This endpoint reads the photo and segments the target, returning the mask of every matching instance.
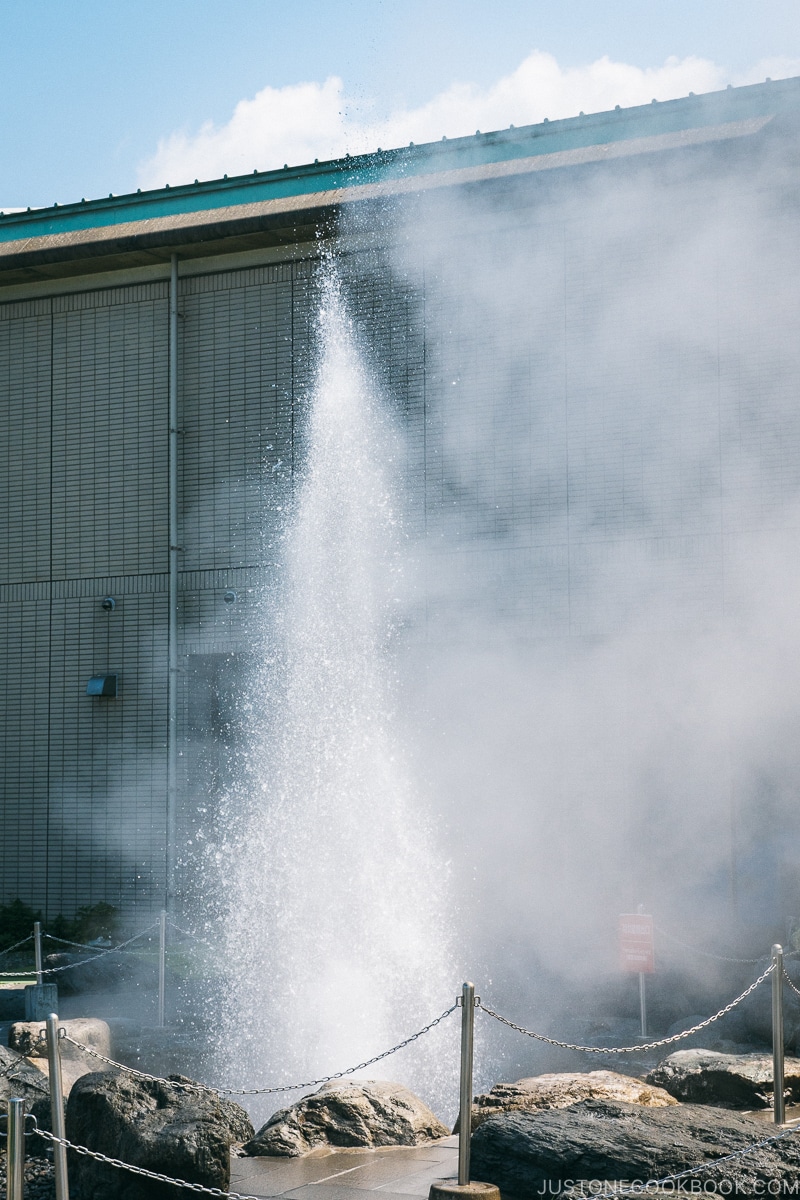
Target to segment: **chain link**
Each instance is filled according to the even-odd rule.
[[[41,937],[58,943],[80,949],[90,950],[96,953],[104,949],[96,944],[77,943],[68,939],[59,937],[43,931]],[[111,947],[111,949],[116,949],[119,947]]]
[[[154,924],[117,946],[97,952],[88,958],[81,959],[75,962],[55,967],[43,969],[42,974],[49,975],[81,967],[106,956],[118,953],[133,943],[153,932],[157,927],[157,923]]]
[[[99,1060],[136,1078],[150,1082],[163,1083],[181,1090],[218,1094],[220,1090],[198,1082],[185,1083],[175,1080],[156,1076],[143,1072],[112,1059],[93,1048],[75,1040],[62,1028],[59,1032],[60,1037],[66,1042],[83,1052]]]
[[[33,940],[33,934],[29,934],[18,942],[11,946],[1,951],[0,952],[0,957],[11,953],[28,942]]]
[[[345,1070],[314,1080],[299,1084],[285,1085],[262,1089],[219,1089],[221,1093],[229,1095],[265,1095],[320,1086],[369,1067],[411,1044],[427,1033],[453,1013],[459,1006],[455,1003],[424,1027],[389,1049],[365,1061]]]
[[[758,958],[743,958],[718,954],[704,950],[686,943],[655,925],[655,932],[660,936],[680,947],[700,956],[720,961],[750,965],[756,965],[764,961],[765,955]]]
[[[776,968],[773,962],[744,992],[712,1016],[684,1031],[666,1038],[630,1047],[601,1047],[576,1045],[557,1040],[531,1031],[502,1016],[479,1001],[476,1001],[476,1007],[508,1027],[531,1038],[559,1048],[597,1054],[619,1054],[641,1052],[675,1043],[705,1028],[731,1011],[761,985]]]
[[[800,997],[800,991],[791,978],[786,970],[785,965],[783,968],[783,976],[785,981],[789,986],[792,991],[796,996]]]
[[[656,1180],[648,1180],[644,1186],[645,1192],[693,1175],[702,1173],[726,1163],[746,1156],[756,1151],[800,1132],[800,1126],[794,1125],[781,1133],[761,1140],[746,1147],[719,1158]],[[593,1200],[611,1200],[622,1195],[641,1195],[643,1190],[641,1185],[633,1184],[627,1187],[615,1189],[609,1192],[591,1193]]]
[[[90,957],[71,963],[56,967],[44,968],[40,974],[44,975],[50,975],[79,967],[108,955],[118,953],[134,942],[142,938],[157,928],[157,923],[154,924],[117,946],[97,952]],[[0,978],[21,978],[29,976],[36,976],[36,970],[27,968],[12,972],[0,972]],[[77,943],[67,943],[78,947]],[[53,935],[43,935],[49,937]]]
[[[167,922],[170,927],[185,937],[187,937],[198,943],[203,945],[209,949],[216,953],[219,949],[206,939],[190,931],[185,930],[180,927],[173,921],[167,917]]]
[[[197,1193],[217,1197],[223,1200],[259,1200],[259,1197],[206,1186],[175,1178],[137,1166],[122,1161],[61,1138],[37,1126],[35,1130],[41,1137],[54,1144],[61,1145],[75,1153],[102,1163],[154,1181],[170,1184]]]
[[[456,1010],[458,1005],[454,1004],[431,1022],[393,1047],[357,1065],[321,1078],[305,1082],[259,1089],[242,1089],[218,1088],[198,1083],[185,1083],[152,1075],[127,1066],[108,1057],[91,1047],[85,1045],[70,1037],[65,1031],[59,1030],[60,1035],[64,1040],[85,1053],[137,1078],[151,1082],[165,1083],[180,1090],[201,1091],[219,1095],[266,1095],[305,1089],[322,1085],[344,1077],[375,1064],[414,1042],[431,1030]]]

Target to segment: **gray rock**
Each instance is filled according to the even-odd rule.
[[[366,1081],[358,1083],[331,1083],[274,1115],[243,1148],[243,1154],[254,1156],[300,1156],[320,1147],[372,1147],[396,1145],[414,1146],[447,1136],[449,1131],[420,1099],[402,1085],[379,1081]]]
[[[73,1086],[66,1109],[66,1135],[70,1141],[152,1171],[206,1186],[227,1190],[230,1179],[230,1146],[253,1137],[253,1128],[246,1113],[238,1105],[205,1091],[186,1091],[172,1084],[193,1082],[177,1075],[169,1082],[138,1080],[120,1072],[106,1071],[82,1076]],[[82,1200],[175,1200],[187,1193],[168,1184],[159,1184],[69,1152],[70,1179],[74,1178]]]
[[[59,1020],[59,1027],[64,1029],[70,1038],[94,1049],[107,1056],[111,1056],[110,1026],[104,1021],[93,1018],[77,1018],[66,1020]],[[45,1025],[42,1021],[20,1022],[12,1023],[9,1033],[8,1041],[11,1048],[28,1057],[47,1058],[46,1044],[43,1037]],[[61,1058],[75,1058],[82,1055],[81,1051],[62,1038],[60,1045]],[[93,1062],[90,1056],[86,1056],[86,1061]]]
[[[736,1109],[751,1109],[771,1107],[773,1103],[773,1065],[771,1055],[757,1054],[735,1055],[700,1049],[689,1049],[675,1052],[657,1065],[647,1076],[647,1082],[668,1092],[678,1100],[698,1104],[707,1104]],[[800,1099],[800,1059],[785,1058],[785,1098],[788,1103],[797,1103]]]
[[[494,1085],[489,1092],[475,1097],[472,1112],[472,1131],[495,1113],[510,1111],[533,1111],[556,1108],[565,1108],[584,1100],[603,1099],[655,1107],[673,1106],[678,1102],[661,1088],[647,1083],[640,1079],[605,1070],[583,1073],[551,1073],[519,1080],[514,1083],[502,1083]]]
[[[41,1021],[12,1023],[9,1033],[9,1046],[25,1056],[49,1078],[46,1043],[43,1038],[45,1026]],[[90,1047],[109,1057],[111,1048],[109,1025],[104,1021],[92,1018],[77,1018],[69,1020],[60,1020],[59,1024],[74,1041]],[[63,1095],[67,1098],[76,1079],[98,1070],[98,1060],[87,1054],[65,1039],[59,1041]]]
[[[26,1112],[33,1113],[39,1127],[49,1131],[52,1127],[51,1117],[49,1083],[46,1075],[14,1050],[0,1046],[0,1112],[6,1112],[6,1101],[11,1098],[23,1098],[26,1102]],[[34,1148],[32,1141],[27,1151],[38,1153],[44,1152],[41,1143]],[[38,1144],[42,1139],[34,1139]]]
[[[525,1200],[569,1191],[569,1182],[585,1181],[583,1195],[601,1187],[600,1181],[651,1182],[696,1167],[698,1173],[685,1180],[687,1194],[694,1183],[696,1191],[741,1196],[794,1194],[800,1174],[800,1138],[791,1137],[715,1167],[712,1162],[770,1137],[774,1131],[755,1117],[690,1104],[656,1108],[602,1101],[586,1101],[566,1109],[500,1114],[490,1118],[479,1127],[471,1139],[472,1176],[499,1186],[504,1200]]]

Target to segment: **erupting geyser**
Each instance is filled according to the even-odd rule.
[[[226,955],[236,971],[225,1004],[222,1067],[235,1086],[256,1087],[317,1078],[367,1059],[413,1032],[451,1003],[459,982],[446,937],[446,871],[434,847],[435,837],[405,758],[393,714],[392,651],[407,591],[397,480],[399,436],[366,369],[334,268],[322,268],[317,326],[318,359],[299,481],[282,533],[275,590],[262,607],[256,669],[247,689],[248,750],[238,768],[237,784],[224,801],[216,855],[224,898]],[[406,1082],[431,1101],[441,1089],[431,1038],[417,1050],[412,1048],[363,1074]]]

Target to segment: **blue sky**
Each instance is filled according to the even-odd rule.
[[[392,144],[489,128],[645,100],[756,80],[764,75],[800,74],[800,0],[618,2],[482,0],[306,0],[301,4],[253,0],[1,0],[0,17],[2,132],[0,139],[0,205],[43,205],[244,170]]]

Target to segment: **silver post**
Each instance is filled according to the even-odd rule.
[[[175,882],[178,776],[178,574],[179,563],[178,446],[178,396],[179,378],[178,309],[179,275],[177,254],[172,254],[169,290],[168,393],[167,491],[168,551],[167,678],[167,725],[165,883],[166,907],[171,908],[174,902]]]
[[[640,971],[639,976],[640,1019],[641,1023],[641,1036],[644,1040],[647,1036],[647,1019],[646,996],[646,978],[644,973]],[[645,909],[644,905],[640,903],[637,909],[637,913],[641,915],[645,914]]]
[[[7,1101],[8,1124],[7,1135],[7,1200],[24,1200],[24,1176],[25,1142],[24,1132],[25,1118],[25,1099],[12,1098]]]
[[[473,1093],[473,1063],[475,991],[472,982],[465,982],[462,987],[461,1005],[462,1010],[460,1084],[458,1163],[458,1186],[469,1184],[471,1121]]]
[[[54,1013],[49,1015],[46,1021],[46,1036],[51,1104],[52,1130],[55,1136],[62,1139],[66,1137],[58,1016]],[[66,1146],[54,1142],[53,1146],[54,1158],[56,1200],[69,1200],[69,1190]]]
[[[158,1027],[163,1028],[165,1024],[165,994],[166,972],[166,926],[167,914],[165,910],[161,910],[159,920],[159,966],[158,989]]]
[[[41,941],[41,923],[37,920],[34,924],[34,941],[36,982],[39,987],[43,982],[42,952]]]
[[[772,981],[773,1068],[774,1124],[781,1124],[785,1122],[784,1073],[784,1032],[783,1009],[783,952],[781,944],[773,944],[772,949],[772,958],[774,966]]]

